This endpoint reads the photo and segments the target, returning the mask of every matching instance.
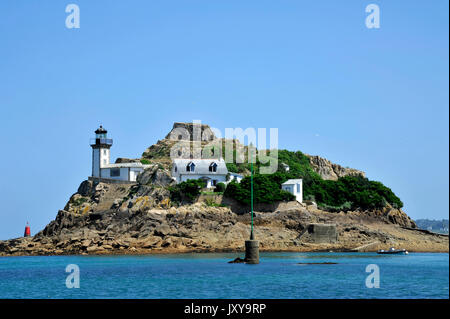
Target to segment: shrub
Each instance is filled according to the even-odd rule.
[[[84,197],[80,197],[76,199],[72,199],[72,204],[75,206],[80,206],[87,201],[88,201],[88,198]]]
[[[198,180],[192,179],[168,188],[170,192],[170,199],[175,202],[181,202],[186,201],[192,203],[197,199],[200,194],[202,188],[205,187],[205,182],[202,180]]]
[[[335,212],[346,211],[350,210],[352,206],[352,202],[346,202],[342,205],[338,206],[334,206],[323,204],[319,205],[318,207],[323,210],[331,212]]]
[[[224,192],[226,188],[226,185],[223,183],[218,183],[216,186],[214,191],[217,192]]]
[[[230,172],[237,172],[238,170],[237,165],[233,163],[226,163],[227,170]]]
[[[145,165],[151,164],[151,162],[147,159],[141,159],[140,162]]]
[[[207,206],[212,207],[226,207],[226,205],[215,202],[215,200],[211,198],[206,198],[204,202]]]

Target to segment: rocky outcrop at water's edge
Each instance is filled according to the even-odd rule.
[[[249,238],[250,224],[250,214],[237,214],[227,207],[212,207],[203,202],[176,207],[170,205],[166,188],[150,184],[125,185],[98,183],[86,181],[81,184],[77,193],[72,196],[64,210],[60,210],[54,220],[35,236],[18,238],[0,242],[0,256],[23,255],[98,254],[134,254],[182,252],[243,251],[245,240]],[[281,204],[274,212],[256,212],[254,220],[255,224],[255,236],[260,242],[260,251],[327,251],[374,250],[392,247],[405,248],[411,251],[448,251],[448,236],[423,232],[416,229],[413,221],[400,210],[389,207],[381,210],[369,211],[353,211],[334,213],[319,210],[315,205],[305,206],[294,201]],[[321,224],[333,225],[336,231],[336,240],[326,242],[318,241],[310,225]],[[149,177],[164,175],[164,171],[157,175],[155,170]],[[156,180],[164,181],[164,177]]]
[[[171,175],[170,147],[177,143],[189,143],[198,134],[190,123],[175,123],[171,132],[166,137],[145,150],[141,159],[117,158],[116,163],[144,162],[149,166],[138,176],[137,183],[118,184],[89,180],[83,181],[62,210],[58,212],[55,219],[33,237],[24,237],[0,241],[0,256],[82,254],[135,254],[180,252],[243,251],[245,240],[249,238],[250,224],[249,208],[217,194],[202,194],[194,204],[182,204],[170,202],[170,191],[175,182]],[[417,229],[416,225],[403,210],[394,208],[387,204],[383,209],[332,212],[320,210],[314,203],[282,202],[268,205],[255,205],[255,236],[260,242],[260,251],[359,251],[385,249],[390,247],[403,248],[412,251],[431,251],[448,252],[448,235],[441,235]],[[308,156],[311,166],[323,179],[334,180],[347,175],[365,175],[362,171],[343,167],[318,156]],[[215,134],[207,125],[203,125],[202,144],[217,140]]]

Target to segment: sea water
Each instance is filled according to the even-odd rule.
[[[160,254],[133,256],[66,256],[0,257],[0,298],[215,298],[266,298],[270,299],[291,298],[449,298],[449,253],[411,253],[407,255],[379,255],[375,253],[293,253],[273,252],[261,253],[259,265],[231,264],[227,262],[242,254],[226,253]],[[79,288],[68,288],[67,278],[75,273],[65,271],[68,265],[75,265],[79,270]],[[321,263],[328,262],[337,264],[298,264],[301,263]],[[376,274],[379,283],[378,288],[374,287]]]

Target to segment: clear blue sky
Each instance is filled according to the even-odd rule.
[[[448,1],[297,1],[250,0],[120,1],[57,1],[53,0],[17,1],[0,1],[0,130],[2,141],[0,192],[0,240],[22,235],[26,221],[30,221],[33,234],[51,221],[91,171],[91,150],[89,140],[98,124],[103,124],[114,139],[111,157],[139,157],[146,148],[165,136],[174,121],[190,121],[198,119],[222,130],[226,127],[278,127],[279,147],[322,156],[342,165],[364,170],[370,179],[381,181],[392,189],[405,202],[405,211],[413,218],[449,218],[449,90]],[[371,3],[379,4],[381,12],[381,29],[365,28],[365,7]],[[78,3],[81,13],[81,29],[67,29],[65,8],[68,3]]]

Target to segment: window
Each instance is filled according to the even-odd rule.
[[[177,172],[177,166],[175,166],[174,171]]]
[[[103,164],[106,165],[107,163],[106,164],[106,159],[103,159]]]
[[[214,162],[210,164],[209,169],[210,172],[217,172],[217,164]]]
[[[300,185],[298,182],[297,187],[297,193],[300,193]]]
[[[191,162],[186,166],[186,171],[189,172],[194,172],[195,170],[195,164]]]
[[[212,186],[216,186],[217,184],[217,180],[212,180]]]
[[[107,153],[106,149],[105,148],[103,151],[103,155],[105,155],[106,157]]]
[[[110,177],[119,177],[120,175],[120,169],[118,168],[113,168],[115,169],[110,169]]]
[[[182,135],[178,135],[178,140],[182,140]]]

